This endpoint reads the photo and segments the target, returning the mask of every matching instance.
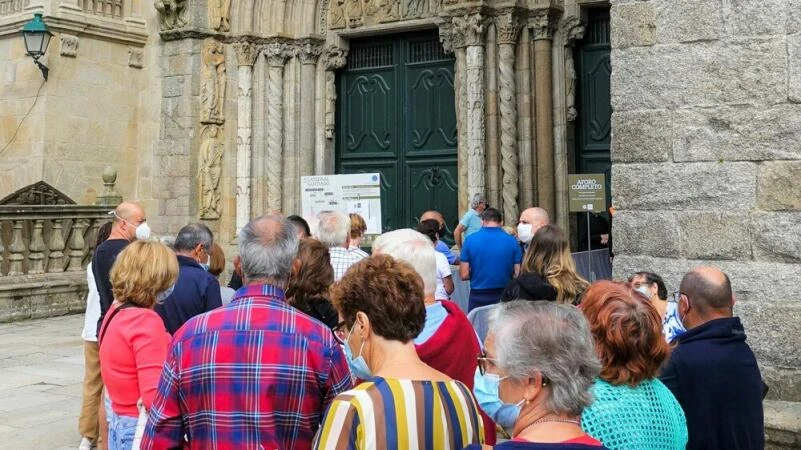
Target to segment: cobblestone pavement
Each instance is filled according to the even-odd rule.
[[[80,441],[77,426],[81,403],[83,371],[83,341],[80,336],[83,325],[83,314],[4,324],[0,324],[0,450],[13,449],[49,450],[54,449],[76,449]]]

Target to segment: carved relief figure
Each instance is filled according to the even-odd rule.
[[[404,0],[404,9],[403,18],[417,18],[421,17],[425,14],[428,4],[428,0]]]
[[[183,27],[187,24],[185,17],[186,0],[156,0],[154,6],[159,12],[161,28],[162,31]]]
[[[221,139],[221,130],[219,126],[213,125],[208,125],[201,133],[203,140],[200,149],[200,172],[201,208],[200,217],[206,219],[216,219],[220,217],[221,213],[220,206],[221,200],[219,187],[222,170],[222,162],[224,151],[224,145]]]
[[[399,19],[399,0],[378,0],[380,1],[379,5],[378,22],[382,23],[396,21]]]
[[[349,27],[360,27],[363,23],[363,11],[362,7],[361,0],[345,0],[345,14],[347,18]]]
[[[576,72],[575,71],[574,62],[572,54],[572,49],[568,48],[565,52],[565,64],[566,86],[566,96],[567,118],[567,122],[573,122],[577,117],[577,110],[575,106]]]
[[[224,108],[226,75],[224,48],[223,44],[213,39],[207,39],[204,43],[202,54],[203,68],[202,66],[201,105],[201,123],[215,123],[222,124],[224,121],[223,106]]]
[[[231,0],[208,0],[209,24],[212,29],[223,32],[230,31],[230,14]]]
[[[328,20],[330,29],[340,29],[346,27],[346,22],[344,12],[344,0],[332,0],[330,3],[329,17]]]

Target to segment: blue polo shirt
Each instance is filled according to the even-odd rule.
[[[466,238],[460,256],[460,261],[470,264],[470,283],[471,289],[503,289],[514,276],[514,265],[522,262],[522,252],[516,239],[499,227],[482,227],[479,231]]]

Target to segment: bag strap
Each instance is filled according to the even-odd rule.
[[[108,327],[112,320],[120,310],[135,307],[141,307],[133,303],[125,302],[118,307],[113,310],[110,315],[106,321],[103,325],[98,336],[98,346],[102,345],[103,336],[104,337]]]

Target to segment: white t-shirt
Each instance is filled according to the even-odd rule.
[[[100,315],[100,301],[92,269],[91,261],[86,268],[87,275],[86,276],[88,288],[88,294],[86,300],[86,307],[84,327],[82,333],[82,338],[87,341],[97,342],[97,326]]]
[[[446,277],[452,276],[452,272],[446,256],[439,252],[435,252],[437,272],[437,276],[435,296],[435,300],[448,300],[449,296],[445,290],[443,279]]]

